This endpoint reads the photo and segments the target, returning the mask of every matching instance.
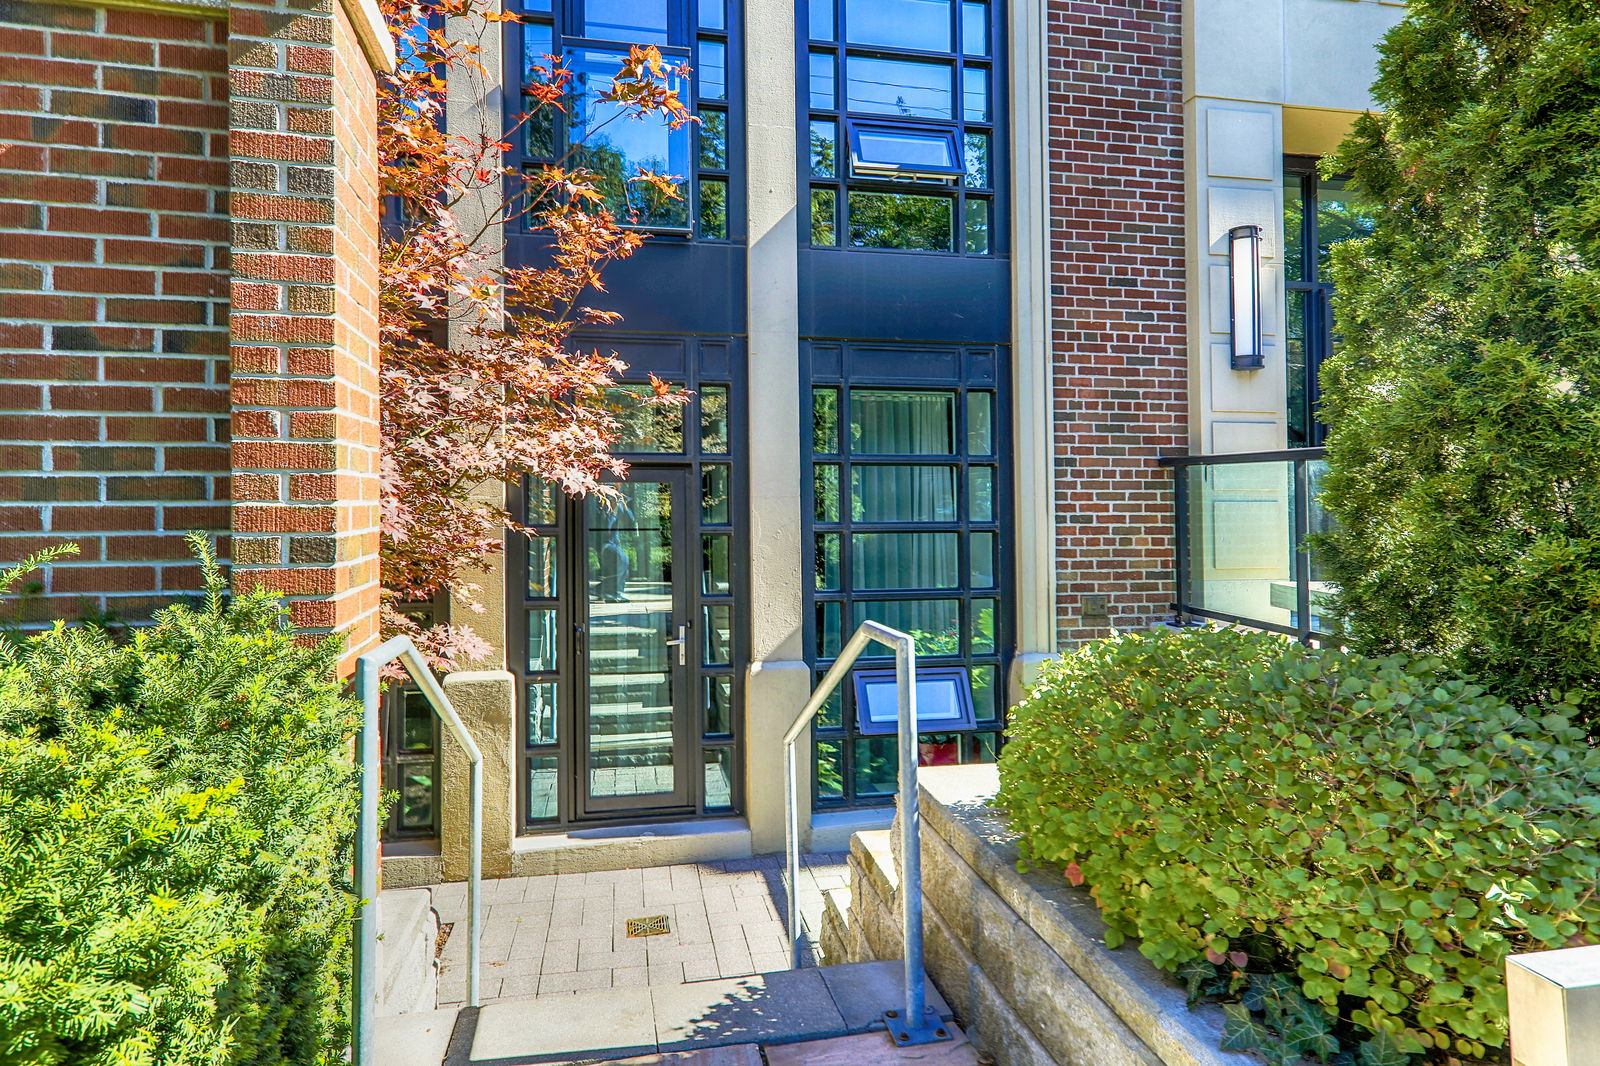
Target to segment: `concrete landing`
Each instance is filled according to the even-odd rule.
[[[881,1032],[883,1011],[901,1006],[900,962],[890,961],[778,972],[683,984],[498,999],[479,1009],[460,1008],[379,1020],[377,1058],[385,1066],[535,1066],[639,1060],[652,1066],[743,1066],[739,1059],[672,1059],[673,1053],[758,1045],[764,1048],[868,1033],[887,1048],[892,1046]],[[931,983],[927,987],[930,1004],[948,1021],[950,1010]],[[917,1062],[954,1066],[966,1060],[895,1058],[884,1063]],[[868,1066],[878,1059],[857,1059],[852,1066]]]

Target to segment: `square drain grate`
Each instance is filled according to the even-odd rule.
[[[670,933],[670,925],[667,915],[657,915],[630,919],[626,919],[626,935],[630,938],[646,937]]]

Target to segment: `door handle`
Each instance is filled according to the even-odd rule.
[[[688,642],[687,633],[688,625],[679,625],[677,639],[669,639],[664,643],[669,647],[677,647],[678,665],[683,666],[687,665],[686,650]]]

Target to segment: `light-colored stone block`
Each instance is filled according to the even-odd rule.
[[[1507,959],[1507,984],[1513,1066],[1593,1066],[1600,1061],[1600,945],[1513,955]]]
[[[515,678],[507,671],[456,672],[446,676],[442,686],[481,753],[483,810],[482,867],[484,877],[495,878],[511,875],[511,847],[520,821],[517,811],[517,742],[515,720]],[[443,875],[448,880],[464,880],[469,870],[470,812],[469,762],[446,728],[442,730],[440,798]]]
[[[1207,169],[1210,176],[1277,181],[1281,168],[1281,157],[1277,150],[1276,115],[1261,110],[1251,111],[1213,106],[1206,111],[1206,149]]]

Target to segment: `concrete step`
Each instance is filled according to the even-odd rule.
[[[769,1047],[882,1030],[885,1010],[899,1009],[902,997],[900,962],[890,961],[797,970],[683,984],[498,999],[477,1010],[441,1011],[384,1020],[377,1033],[377,1061],[387,1066],[460,1066],[491,1062],[496,1066],[627,1061],[634,1057],[653,1064],[653,1057],[754,1044]],[[947,1022],[953,1016],[932,983],[927,984],[928,1001]],[[700,1061],[668,1058],[663,1063],[703,1066]],[[704,1066],[725,1066],[716,1059],[707,1059]]]
[[[378,904],[379,943],[378,950],[380,1009],[383,1014],[394,1015],[433,1010],[437,1003],[438,974],[435,958],[439,927],[438,915],[432,909],[430,892],[425,889],[391,889],[380,892]]]

